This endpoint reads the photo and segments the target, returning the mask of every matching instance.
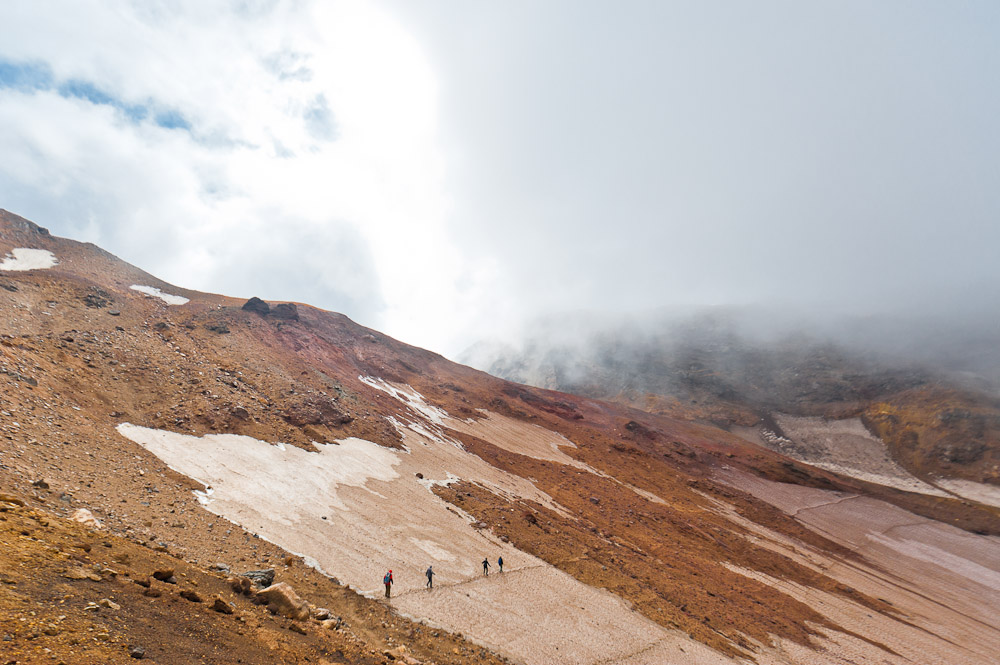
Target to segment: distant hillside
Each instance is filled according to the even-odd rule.
[[[773,413],[834,419],[859,418],[888,443],[894,457],[906,468],[923,478],[942,477],[1000,484],[1000,395],[990,377],[995,376],[995,357],[1000,345],[1000,330],[993,333],[995,348],[989,345],[990,331],[972,330],[947,335],[924,328],[905,333],[900,324],[870,321],[834,332],[776,323],[763,314],[744,310],[724,310],[631,324],[594,323],[578,316],[565,320],[549,319],[519,347],[483,343],[469,349],[460,359],[500,378],[624,404],[653,413],[715,424],[726,429],[767,425],[774,430]],[[968,371],[970,365],[982,370],[978,375]]]

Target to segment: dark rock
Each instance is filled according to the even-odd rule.
[[[270,311],[270,306],[258,297],[252,297],[242,306],[242,310],[254,312],[263,316],[266,316]]]
[[[2,283],[1,285],[0,283],[0,288],[2,288],[10,292],[16,292],[18,291],[18,287],[12,284]]]
[[[245,577],[229,577],[227,582],[235,593],[243,595],[250,595],[252,592],[252,583],[250,579]]]
[[[116,310],[112,309],[114,310],[109,310],[108,314],[112,316],[119,316],[120,314],[120,310]],[[123,331],[124,331],[124,328],[120,327],[121,326],[116,326],[116,330]]]
[[[91,287],[92,293],[87,294],[83,299],[83,301],[87,307],[94,308],[105,308],[112,300],[111,295],[106,291],[98,287]]]
[[[299,317],[296,305],[291,303],[284,303],[276,305],[271,311],[269,315],[275,318],[298,321]]]
[[[166,330],[171,326],[166,322],[161,321],[154,324],[154,329],[158,331],[164,331]]]
[[[256,586],[260,588],[265,588],[269,587],[274,583],[275,571],[272,567],[268,569],[254,570],[241,573],[241,576],[247,578]]]
[[[341,410],[339,406],[330,398],[313,397],[288,406],[281,415],[287,421],[294,426],[301,427],[309,425],[319,425],[338,426],[353,422],[353,417]]]
[[[201,603],[202,599],[199,594],[192,590],[184,589],[179,592],[180,596],[192,602]]]
[[[219,334],[227,334],[231,332],[230,329],[226,323],[218,323],[214,324],[206,325],[206,328],[210,331],[215,332]]]
[[[424,478],[423,474],[418,472],[418,473],[415,474],[418,479],[422,479]]]
[[[232,606],[221,598],[217,596],[214,600],[211,609],[217,612],[225,614],[233,614],[234,611]]]
[[[32,485],[37,488],[42,489],[49,489],[49,485],[44,479],[40,479],[33,482]]]
[[[145,655],[145,649],[140,646],[133,645],[128,647],[128,653],[131,658],[136,659],[143,659]]]

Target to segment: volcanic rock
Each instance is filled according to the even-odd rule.
[[[295,592],[293,588],[284,582],[280,582],[257,592],[256,598],[266,604],[270,612],[295,620],[304,620],[309,618],[310,612],[308,604]]]
[[[252,297],[242,306],[242,310],[254,312],[263,316],[266,316],[270,311],[270,306],[264,301],[257,297]]]
[[[296,305],[291,303],[283,303],[275,306],[270,312],[270,316],[275,318],[298,321],[299,317]]]
[[[224,614],[233,614],[234,611],[232,606],[220,597],[214,597],[213,603],[211,607],[214,611]]]
[[[242,573],[240,575],[248,579],[256,586],[260,588],[265,588],[269,587],[274,583],[275,571],[272,567],[268,569],[253,570]]]

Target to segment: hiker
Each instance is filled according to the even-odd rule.
[[[502,573],[503,571],[503,560],[502,555],[498,557],[498,562],[499,572]]]
[[[485,576],[488,576],[489,572],[488,572],[490,565],[488,558],[484,558],[483,563],[482,561],[483,567],[483,571]]]
[[[434,573],[431,566],[429,566],[425,573],[427,578],[426,588],[433,588],[433,582],[432,580]]]
[[[393,578],[392,571],[391,569],[384,575],[383,582],[385,586],[385,598],[390,598],[391,592],[391,587],[393,583]]]

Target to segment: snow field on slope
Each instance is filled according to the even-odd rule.
[[[129,289],[137,291],[152,297],[160,299],[168,305],[182,305],[188,303],[189,299],[182,296],[173,295],[162,292],[159,288],[141,285],[131,285]]]
[[[735,428],[736,433],[754,442],[810,465],[865,481],[901,490],[935,496],[949,496],[946,492],[917,478],[900,466],[892,459],[884,442],[869,432],[860,419],[829,420],[817,417],[802,417],[775,413],[773,416],[787,438],[783,440],[772,435],[769,439],[761,428]]]
[[[0,263],[0,271],[24,271],[38,269],[47,269],[56,265],[58,261],[54,254],[50,251],[41,249],[21,248],[14,248]]]
[[[489,531],[472,529],[471,518],[431,493],[430,487],[458,479],[479,483],[497,493],[562,509],[528,480],[503,472],[441,437],[427,435],[439,426],[422,416],[412,429],[400,424],[405,451],[390,449],[359,439],[346,439],[337,444],[317,445],[315,453],[235,435],[192,436],[122,424],[118,432],[158,456],[172,468],[207,486],[198,501],[208,510],[314,562],[322,570],[372,598],[383,595],[382,574],[392,568],[395,580],[392,604],[409,616],[452,631],[529,665],[730,663],[725,657],[675,631],[669,631],[630,610],[617,596],[581,583],[543,561],[496,539]],[[429,565],[435,566],[434,590],[426,590],[424,572]],[[509,435],[538,436],[537,427],[524,425],[524,430]],[[481,575],[483,557],[494,565],[488,578]],[[496,559],[503,555],[506,572],[498,573]]]
[[[781,553],[860,592],[890,602],[902,620],[874,612],[841,596],[730,566],[735,571],[768,584],[802,601],[847,629],[891,648],[900,656],[893,656],[869,644],[843,642],[843,636],[829,635],[818,642],[831,659],[814,662],[937,663],[991,665],[1000,649],[1000,627],[996,620],[996,608],[1000,606],[1000,538],[974,534],[914,514],[883,501],[857,495],[774,482],[731,469],[720,471],[715,478],[776,506],[807,527],[861,555],[856,561],[827,555],[816,549],[805,547],[738,516],[729,508],[730,518],[753,531],[756,544]],[[786,654],[799,653],[792,644],[781,645]],[[795,655],[792,662],[807,662]]]

